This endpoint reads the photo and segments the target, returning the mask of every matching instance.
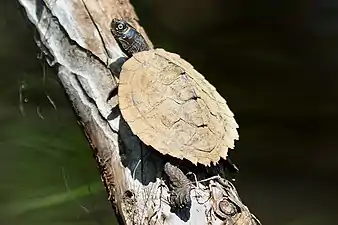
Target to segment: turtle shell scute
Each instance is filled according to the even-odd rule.
[[[137,53],[125,62],[121,69],[119,89],[119,105],[123,117],[130,127],[133,133],[139,137],[141,141],[163,154],[167,154],[182,159],[186,159],[195,164],[200,163],[206,165],[218,162],[221,157],[226,159],[229,148],[234,148],[234,141],[238,140],[237,125],[233,114],[227,105],[226,101],[207,80],[188,63],[176,54],[167,52],[161,48]]]

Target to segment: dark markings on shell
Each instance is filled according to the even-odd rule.
[[[181,59],[177,55],[160,50],[150,50],[150,51],[138,53],[126,62],[122,69],[119,91],[121,111],[123,116],[130,126],[133,132],[145,143],[153,147],[164,154],[169,154],[178,158],[185,158],[195,163],[199,162],[206,165],[218,161],[220,157],[226,158],[228,148],[233,148],[233,141],[238,138],[236,129],[238,126],[233,117],[232,113],[226,104],[225,100],[217,93],[215,88],[209,83],[188,63]]]

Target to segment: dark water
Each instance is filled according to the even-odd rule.
[[[338,143],[337,139],[338,111],[338,78],[337,74],[338,44],[338,4],[333,1],[260,1],[188,0],[182,1],[138,0],[133,2],[143,25],[155,45],[180,54],[189,61],[212,82],[227,100],[240,125],[240,139],[232,156],[241,169],[236,184],[243,200],[265,225],[338,225],[338,183]],[[54,73],[51,69],[44,70],[44,64],[37,59],[39,51],[35,46],[32,33],[16,2],[7,0],[0,3],[0,152],[0,224],[114,224],[114,219],[96,169],[94,159]],[[51,98],[58,110],[53,107],[47,96]],[[19,92],[23,96],[20,104]]]
[[[162,2],[149,0],[147,5],[142,1],[134,1],[142,24],[155,44],[170,50],[178,52],[187,59],[212,82],[227,100],[240,125],[240,139],[232,155],[235,161],[240,165],[241,171],[237,179],[237,186],[244,201],[261,220],[263,224],[304,225],[338,224],[338,208],[336,203],[338,199],[338,143],[337,139],[338,111],[338,78],[337,74],[338,60],[338,4],[334,1],[264,1],[212,0],[208,1],[194,0],[172,0],[169,5]]]

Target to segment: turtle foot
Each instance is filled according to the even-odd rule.
[[[190,192],[193,187],[192,183],[179,168],[175,166],[168,162],[164,165],[164,170],[168,177],[169,178],[171,190],[170,195],[170,203],[171,207],[177,209],[181,209],[190,207],[191,203],[191,201]]]
[[[187,187],[183,187],[179,188],[175,188],[171,191],[170,196],[170,204],[172,208],[180,210],[180,209],[189,208],[191,205],[191,201],[190,192],[191,188]]]

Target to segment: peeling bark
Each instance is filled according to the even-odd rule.
[[[110,23],[113,18],[122,18],[127,20],[144,35],[148,42],[152,46],[144,31],[137,23],[138,18],[128,0],[18,0],[25,9],[29,20],[33,23],[40,35],[37,43],[47,57],[49,65],[57,67],[59,78],[71,101],[94,152],[101,172],[102,180],[105,185],[111,202],[122,224],[243,224],[247,225],[259,223],[240,199],[233,185],[228,181],[220,177],[221,170],[217,170],[220,166],[209,169],[201,166],[196,167],[185,161],[176,160],[179,165],[196,174],[191,192],[192,203],[190,208],[177,211],[172,211],[168,201],[170,192],[163,176],[163,169],[164,163],[168,158],[145,146],[134,136],[120,116],[116,96],[111,97],[113,91],[117,85],[117,79],[108,67],[125,56],[114,39],[110,32]],[[212,178],[207,178],[211,174],[217,175]],[[197,178],[207,180],[197,182]]]

